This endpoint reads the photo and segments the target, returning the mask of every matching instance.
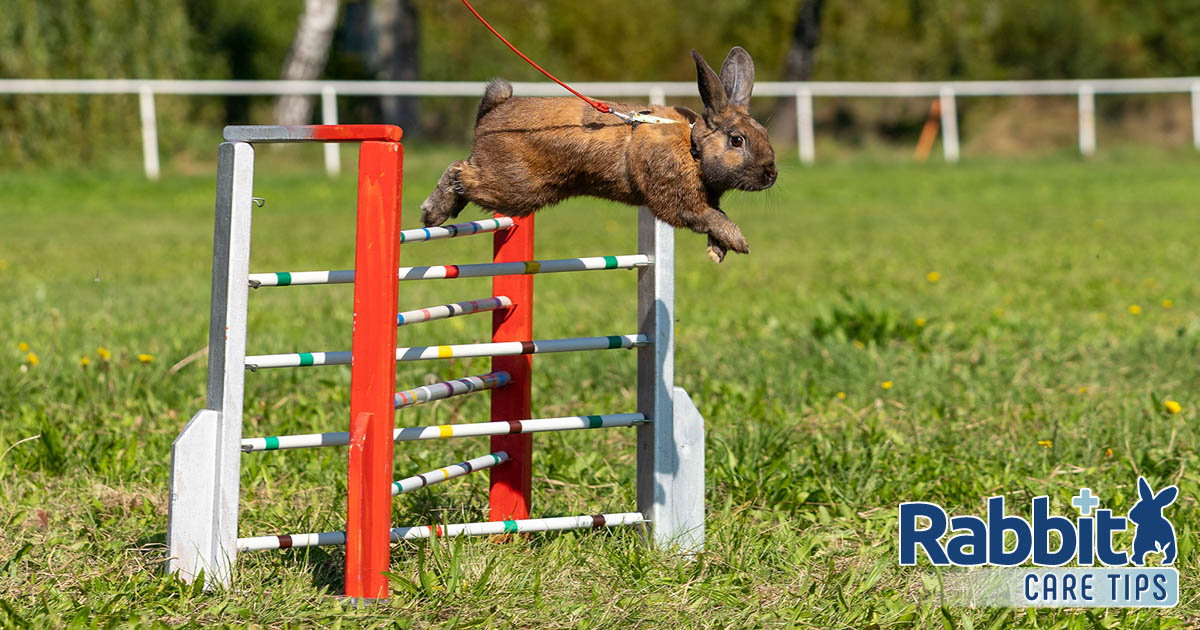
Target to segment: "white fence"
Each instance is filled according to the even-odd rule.
[[[1193,145],[1200,151],[1200,77],[1168,78],[1026,81],[878,82],[764,82],[755,84],[756,96],[789,97],[797,99],[797,142],[802,162],[814,162],[813,97],[940,98],[944,159],[955,163],[959,157],[956,105],[957,97],[1052,95],[1077,96],[1079,105],[1079,148],[1082,155],[1092,155],[1096,149],[1094,103],[1096,94],[1191,94]],[[145,172],[150,179],[157,179],[159,172],[158,149],[154,95],[260,95],[309,94],[321,97],[322,123],[337,124],[337,96],[480,97],[484,82],[374,81],[253,81],[0,79],[0,94],[139,94]],[[666,97],[695,97],[697,92],[693,82],[652,82],[630,83],[595,82],[573,84],[579,91],[592,96],[647,99],[653,104],[664,104]],[[515,94],[527,96],[559,96],[567,93],[550,82],[525,83],[513,83]],[[341,169],[335,145],[326,145],[325,160],[327,173],[335,176]]]

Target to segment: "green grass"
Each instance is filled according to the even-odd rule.
[[[204,398],[205,360],[169,369],[206,344],[214,177],[170,174],[152,185],[132,170],[0,174],[0,498],[0,626],[81,627],[120,625],[366,625],[475,627],[1166,628],[1200,625],[1196,556],[1200,330],[1197,243],[1200,160],[1191,153],[1116,153],[1086,163],[1070,157],[923,165],[856,159],[803,168],[789,161],[774,191],[730,196],[725,209],[742,226],[754,253],[714,265],[705,258],[702,236],[678,233],[677,376],[708,420],[708,546],[694,563],[642,548],[633,531],[539,535],[505,544],[477,539],[393,548],[393,598],[384,606],[353,612],[339,604],[341,549],[244,554],[231,590],[207,595],[162,575],[170,443]],[[1086,484],[1118,513],[1133,503],[1138,473],[1157,486],[1178,482],[1181,499],[1168,510],[1179,537],[1182,604],[1174,610],[971,610],[945,604],[934,569],[897,567],[897,503],[908,500],[937,501],[959,514],[979,514],[986,496],[1003,492],[1014,510],[1027,511],[1031,496],[1049,494],[1054,512],[1068,514],[1070,496]],[[254,270],[345,268],[352,262],[354,177],[326,181],[312,163],[285,152],[262,150],[256,192],[268,201],[255,215]],[[345,453],[339,449],[258,454],[244,458],[241,535],[338,530],[344,521]],[[536,436],[535,513],[542,516],[625,510],[634,506],[632,433],[615,430]],[[341,429],[347,425],[348,369],[269,370],[247,375],[246,435]],[[252,294],[249,351],[253,353],[349,348],[349,287],[300,287]],[[635,330],[633,273],[547,275],[536,280],[536,337],[616,334]],[[633,354],[616,352],[538,356],[535,362],[534,415],[622,412],[635,406]],[[636,243],[634,210],[581,199],[539,215],[538,257],[632,253]],[[395,500],[396,523],[485,519],[485,475],[476,475]],[[419,202],[456,151],[418,146],[407,149],[405,226],[415,223]],[[399,445],[397,472],[419,472],[484,452],[485,441]],[[404,345],[484,340],[488,317],[471,317],[401,329]],[[419,306],[487,295],[487,279],[405,284],[401,306]],[[486,241],[461,240],[402,249],[407,264],[482,261],[489,255]],[[486,396],[404,410],[402,424],[478,421],[486,415]],[[398,382],[414,384],[487,370],[486,360],[402,364]],[[1168,398],[1183,404],[1178,416],[1163,411]]]

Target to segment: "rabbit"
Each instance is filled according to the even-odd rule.
[[[423,224],[434,227],[458,215],[469,201],[499,214],[521,217],[572,196],[588,195],[637,206],[645,205],[660,221],[708,235],[708,256],[719,264],[729,250],[747,255],[750,248],[739,227],[720,209],[719,200],[728,189],[755,191],[769,189],[778,178],[773,151],[764,128],[749,115],[748,105],[755,78],[752,57],[742,47],[733,47],[717,75],[696,50],[692,50],[704,107],[702,115],[684,107],[610,105],[615,111],[635,111],[676,121],[672,124],[655,123],[627,124],[613,115],[601,113],[575,98],[513,98],[511,85],[501,78],[490,81],[478,110],[470,157],[451,164],[421,207]]]
[[[1174,502],[1178,494],[1178,486],[1170,486],[1155,494],[1144,477],[1139,477],[1138,482],[1139,501],[1130,508],[1127,516],[1128,520],[1136,524],[1131,562],[1141,567],[1145,561],[1145,553],[1160,552],[1164,555],[1162,564],[1167,565],[1172,564],[1177,554],[1175,531],[1172,524],[1162,514],[1162,510]]]

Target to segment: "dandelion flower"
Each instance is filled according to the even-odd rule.
[[[1176,401],[1172,400],[1165,400],[1164,405],[1165,409],[1171,414],[1179,414],[1182,408],[1180,403]]]
[[[153,355],[143,353],[138,355],[138,361],[144,364],[151,363],[154,359]]]
[[[39,357],[35,353],[29,352],[25,357],[26,361],[32,366],[37,366],[39,362]]]
[[[919,317],[915,319],[915,325],[920,328],[925,326],[927,322],[925,318],[921,317]]]
[[[1131,304],[1128,308],[1129,313],[1133,315],[1137,315],[1141,314],[1142,310],[1140,306],[1136,304]]]
[[[940,279],[940,274],[936,271],[932,271],[927,273],[926,277],[928,282],[933,283],[937,283]]]
[[[1105,454],[1108,458],[1113,456],[1113,450],[1110,448],[1106,448],[1105,450]]]
[[[1162,308],[1167,309],[1171,309],[1173,306],[1173,300],[1169,299],[1165,299],[1161,301]]]
[[[1044,448],[1052,448],[1053,444],[1052,440],[1040,440],[1036,443]]]
[[[894,385],[893,381],[888,380],[881,383],[881,387],[886,390],[891,389]]]
[[[82,368],[87,368],[90,363],[90,359],[85,356],[80,358],[79,363]]]
[[[23,341],[18,344],[18,347],[19,351],[24,352],[29,352],[30,348],[29,344]]]
[[[97,348],[97,353],[99,357],[103,360],[111,360],[112,354],[109,350],[102,346]]]
[[[1089,388],[1085,387],[1081,387],[1077,390],[1079,394],[1086,394]]]
[[[861,349],[865,348],[865,344],[859,340],[855,340],[854,339],[853,344],[856,348]]]
[[[840,391],[836,393],[836,398],[840,400],[842,400],[846,399],[847,394],[843,391]]]

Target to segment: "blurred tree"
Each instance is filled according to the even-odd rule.
[[[821,38],[821,15],[823,0],[802,0],[799,4],[799,9],[792,32],[791,44],[786,55],[782,80],[789,81],[807,81],[811,79],[814,61],[814,55]],[[789,142],[797,136],[796,104],[794,99],[780,99],[777,103],[771,118],[770,132],[773,137],[784,139]]]
[[[283,65],[281,80],[313,80],[319,77],[327,62],[334,31],[337,24],[338,0],[306,0],[304,10],[300,18],[290,52]],[[276,119],[279,125],[308,125],[312,117],[312,96],[293,94],[279,97],[276,107]]]
[[[401,81],[419,80],[420,76],[419,56],[420,44],[419,16],[414,0],[376,0],[372,5],[374,17],[372,21],[375,30],[373,58],[377,78],[384,80]],[[385,96],[381,98],[382,122],[398,125],[408,131],[419,132],[419,100],[411,97]]]

